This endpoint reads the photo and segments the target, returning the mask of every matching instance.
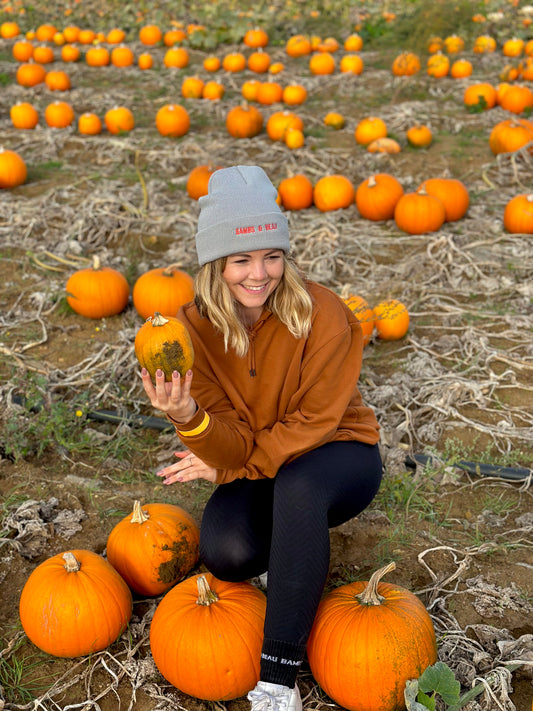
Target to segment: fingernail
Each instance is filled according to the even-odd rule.
[[[174,378],[178,378],[180,377],[180,373],[176,370],[174,370],[172,374],[173,379]]]
[[[188,370],[187,372],[187,376],[191,377],[193,373],[192,374],[192,370]]]
[[[147,369],[143,367],[141,370],[141,374],[142,376],[146,376],[148,373]]]
[[[156,371],[156,375],[157,377],[161,377],[163,375],[163,371],[161,369],[157,369]]]

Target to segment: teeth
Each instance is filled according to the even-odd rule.
[[[264,289],[266,285],[262,285],[264,286],[256,287],[248,286],[244,287],[248,290],[255,291],[260,291]]]

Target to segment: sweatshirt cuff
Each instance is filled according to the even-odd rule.
[[[185,437],[185,438],[197,436],[205,432],[210,423],[210,416],[204,409],[199,408],[193,417],[186,423],[178,423],[169,416],[167,416],[174,426],[177,434],[181,437]]]

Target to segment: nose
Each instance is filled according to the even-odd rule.
[[[263,280],[267,275],[266,267],[263,259],[258,259],[251,262],[250,276],[257,280]]]

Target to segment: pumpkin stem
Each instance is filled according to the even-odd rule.
[[[375,187],[377,184],[377,180],[376,182],[375,178],[373,174],[372,176],[370,176],[367,182],[367,187]]]
[[[164,268],[162,272],[160,273],[164,276],[168,276],[172,277],[174,275],[174,271],[180,269],[182,265],[178,264],[171,264]]]
[[[218,601],[220,599],[215,592],[211,590],[207,581],[204,575],[201,575],[197,580],[198,595],[197,604],[201,605],[208,606]]]
[[[378,594],[377,589],[382,577],[396,568],[396,563],[393,561],[386,566],[374,572],[363,592],[356,596],[356,598],[362,605],[380,605],[384,600],[384,598]]]
[[[141,524],[149,520],[150,516],[145,513],[142,509],[141,504],[139,500],[134,500],[133,511],[130,523],[137,523]]]
[[[154,315],[147,318],[148,319],[146,320],[151,322],[152,326],[164,326],[167,322],[168,324],[168,319],[162,316],[160,312],[156,311]]]
[[[64,569],[68,572],[77,572],[80,570],[81,566],[80,562],[76,558],[72,552],[66,552],[61,556],[65,561]]]
[[[100,259],[97,255],[93,255],[92,260],[92,269],[96,271],[101,269],[101,264]]]

